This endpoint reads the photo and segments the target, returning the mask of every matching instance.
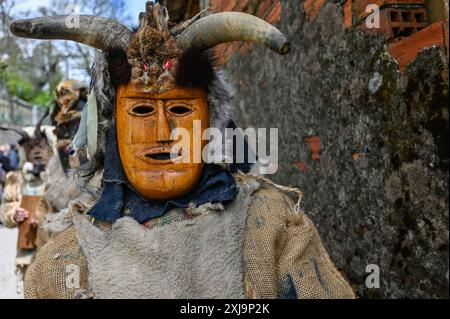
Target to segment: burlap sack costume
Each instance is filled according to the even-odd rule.
[[[187,286],[188,290],[159,292],[159,298],[205,298],[212,297],[227,298],[234,297],[257,298],[355,298],[354,292],[332,263],[311,220],[303,213],[294,212],[294,205],[291,199],[272,186],[263,184],[255,186],[247,194],[248,206],[242,214],[244,224],[241,241],[242,246],[239,250],[242,257],[242,265],[237,267],[239,272],[241,286],[237,285],[235,295],[206,295],[202,293],[212,286],[216,287],[221,283],[212,281],[208,287],[201,287],[196,294],[192,294],[192,283]],[[81,228],[85,226],[72,225],[57,236],[41,250],[26,276],[25,298],[99,298],[89,285],[89,265],[77,238],[77,227]],[[190,214],[177,210],[170,212],[163,217],[152,220],[139,227],[149,230],[166,227],[180,223],[195,223],[197,218],[205,214],[232,213],[239,214],[226,206],[221,208],[206,205],[190,209]],[[76,216],[88,210],[87,205],[75,201],[71,207],[71,213]],[[148,298],[149,292],[136,285],[132,287],[137,294],[134,298]],[[131,260],[137,253],[140,258],[145,258],[137,246],[130,245],[128,253]],[[111,224],[94,222],[95,226],[107,235],[111,228]],[[117,275],[115,285],[120,287],[126,283],[128,279]],[[212,270],[225,261],[221,259],[211,261],[209,266]],[[196,274],[193,270],[186,282],[195,281]],[[74,274],[79,276],[75,286],[69,282]],[[240,187],[245,184],[254,183],[253,179],[246,177]],[[124,297],[115,295],[101,295],[105,298]],[[182,295],[180,291],[189,291],[189,295]],[[91,223],[92,217],[83,216],[87,220]],[[187,267],[183,261],[181,269]],[[122,274],[128,270],[117,270]],[[210,252],[203,247],[205,254]],[[74,273],[70,271],[76,265]],[[98,272],[106,270],[94,269]]]

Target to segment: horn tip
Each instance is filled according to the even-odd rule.
[[[289,53],[291,48],[290,44],[291,43],[288,42],[284,43],[280,50],[280,54],[283,55],[285,55]]]
[[[9,27],[12,34],[16,36],[23,37],[27,36],[29,28],[29,23],[25,20],[18,20],[11,22]]]
[[[9,27],[11,32],[15,35],[18,28],[18,21],[14,21],[10,23]]]

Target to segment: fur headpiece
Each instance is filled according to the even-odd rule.
[[[77,131],[81,117],[83,108],[87,100],[88,86],[80,81],[74,80],[63,80],[55,87],[55,101],[53,110],[50,116],[51,121],[55,128],[54,132],[58,139],[72,139]]]

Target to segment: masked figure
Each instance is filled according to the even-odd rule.
[[[72,145],[74,151],[88,148],[89,162],[81,166],[77,176],[84,184],[85,197],[72,202],[69,209],[73,222],[41,250],[26,276],[26,298],[354,298],[353,291],[332,263],[312,222],[280,189],[287,189],[247,173],[250,166],[245,163],[211,164],[202,155],[206,142],[201,138],[206,129],[214,128],[222,132],[232,125],[232,91],[222,72],[213,65],[211,49],[221,43],[240,40],[261,43],[281,54],[289,53],[289,45],[281,32],[261,19],[242,13],[209,14],[208,10],[179,25],[170,24],[166,8],[149,1],[140,17],[139,28],[135,33],[114,20],[92,16],[80,16],[80,28],[67,28],[65,16],[40,18],[13,22],[10,28],[15,35],[30,38],[72,40],[97,48],[92,83],[80,127]]]
[[[88,87],[84,84],[76,80],[64,80],[58,84],[55,90],[55,105],[51,117],[52,124],[55,128],[54,132],[57,138],[57,148],[61,163],[65,172],[72,168],[78,167],[85,159],[82,155],[69,157],[67,153],[67,148],[75,135],[78,129],[80,122],[83,108],[87,101],[87,95]]]
[[[41,224],[46,215],[51,211],[51,207],[46,200],[41,200],[36,211],[34,217],[29,216],[29,212],[21,207],[21,200],[23,196],[44,196],[45,190],[45,184],[46,168],[53,154],[52,142],[53,138],[49,128],[41,128],[42,121],[48,114],[47,112],[37,124],[35,128],[28,129],[28,131],[20,129],[13,129],[0,127],[3,130],[12,130],[19,134],[21,138],[18,143],[20,146],[21,170],[9,172],[6,176],[5,187],[0,210],[0,219],[5,226],[10,228],[17,227],[19,223],[26,220],[35,227]],[[38,229],[33,245],[35,248],[25,249],[18,248],[16,259],[16,263],[18,270],[19,280],[33,260],[37,248],[42,246],[46,241],[46,235]]]
[[[59,153],[57,138],[53,133],[55,128],[51,126],[42,126],[42,122],[48,114],[47,112],[41,119],[36,126],[23,129],[0,128],[4,130],[13,130],[22,137],[17,143],[21,146],[19,151],[21,161],[20,165],[21,170],[9,172],[6,176],[4,194],[0,211],[0,219],[6,227],[13,228],[18,226],[22,223],[29,223],[37,231],[30,248],[18,248],[16,260],[18,279],[18,291],[21,292],[21,281],[29,265],[33,262],[36,252],[52,237],[55,230],[47,226],[52,219],[62,220],[57,214],[68,207],[69,201],[80,195],[66,175],[63,168]],[[25,208],[21,207],[23,196],[39,196],[40,198],[35,214],[31,214]]]

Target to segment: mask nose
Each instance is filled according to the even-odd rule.
[[[158,101],[157,108],[157,141],[160,142],[164,142],[171,141],[171,133],[170,128],[165,111],[164,106],[164,102],[162,101]]]

